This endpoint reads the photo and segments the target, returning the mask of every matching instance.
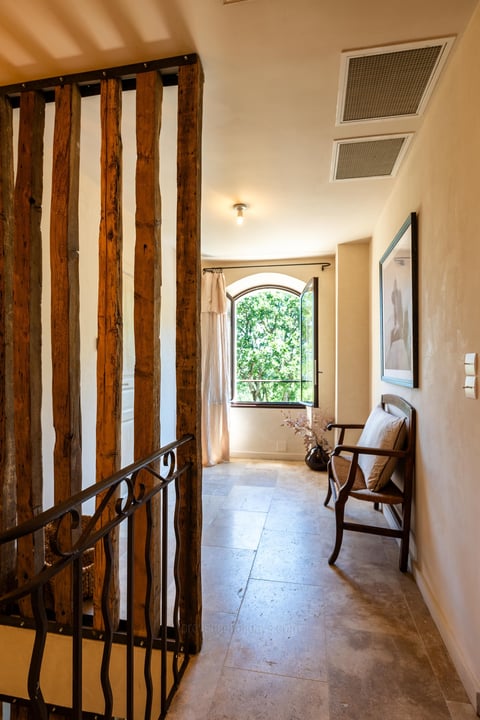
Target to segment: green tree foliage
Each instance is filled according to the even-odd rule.
[[[289,291],[271,288],[255,290],[236,300],[236,400],[247,402],[298,402],[300,383],[300,360],[299,297]]]

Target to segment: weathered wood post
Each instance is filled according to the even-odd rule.
[[[121,81],[117,79],[109,79],[101,81],[101,214],[99,240],[98,336],[97,355],[97,412],[96,429],[97,437],[96,470],[97,482],[120,470],[121,455],[122,368],[123,364],[122,325],[122,155],[121,132]],[[112,579],[109,606],[113,626],[117,626],[119,618],[119,559],[118,534],[115,530],[112,534]],[[95,575],[97,580],[94,591],[94,625],[101,628],[101,587],[107,566],[106,556],[102,547],[97,544],[95,554]],[[104,518],[113,516],[114,509],[111,503]]]
[[[79,274],[79,227],[78,223],[80,134],[80,116],[81,98],[76,85],[69,84],[55,89],[55,120],[53,150],[52,187],[50,229],[51,305],[52,389],[53,422],[55,431],[54,462],[54,499],[56,504],[69,498],[82,489],[80,365]],[[72,568],[67,572],[62,573],[54,584],[54,603],[57,622],[72,623]],[[59,540],[61,545],[68,547],[71,542],[71,529],[66,523],[61,523]]]
[[[194,440],[178,450],[179,465],[191,461],[192,469],[188,484],[184,482],[180,485],[179,509],[181,590],[180,599],[180,621],[183,640],[191,652],[199,652],[202,642],[201,549],[202,515],[201,411],[201,341],[200,332],[201,262],[200,229],[203,71],[199,61],[179,67],[178,102],[177,196],[177,321],[176,350],[177,374],[177,437],[189,432],[194,435]]]
[[[14,277],[13,296],[14,338],[13,355],[14,425],[17,489],[17,524],[36,516],[41,511],[43,501],[41,408],[42,388],[41,365],[41,301],[42,273],[41,222],[43,182],[43,156],[45,101],[43,95],[34,91],[27,91],[21,95],[18,147],[18,162],[14,198]],[[44,561],[43,538],[28,536],[19,540],[17,550],[17,573],[22,582],[40,570]],[[22,611],[28,615],[31,611],[29,599],[22,602]]]
[[[159,141],[163,93],[163,87],[159,73],[154,71],[138,74],[136,88],[136,132],[137,154],[136,177],[136,231],[134,285],[134,326],[135,348],[134,411],[134,459],[138,460],[149,455],[160,447],[160,322],[161,300],[161,203],[159,179],[160,164]],[[145,633],[145,597],[147,582],[143,561],[147,531],[147,517],[145,509],[137,514],[135,528],[135,556],[139,561],[134,563],[138,570],[135,574],[134,626],[138,634]],[[153,597],[158,599],[160,588],[160,534],[159,498],[155,498],[152,508],[152,539],[151,552]],[[159,604],[155,602],[152,608],[150,621],[156,629],[160,624]],[[145,472],[141,479],[148,490],[153,484],[154,478]]]
[[[12,348],[13,283],[13,200],[14,188],[12,108],[7,97],[0,97],[0,104],[0,530],[4,530],[15,525],[16,513],[16,499],[13,428]],[[16,559],[14,544],[0,548],[0,594],[13,587],[14,582]]]

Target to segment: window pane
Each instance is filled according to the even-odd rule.
[[[298,402],[300,395],[300,364],[299,299],[297,295],[285,290],[268,288],[255,290],[239,298],[235,303],[235,333],[236,337],[235,360],[235,389],[234,400],[240,402]]]
[[[317,278],[312,278],[307,284],[300,298],[301,370],[301,399],[303,403],[316,406],[317,402],[317,314],[316,310],[317,306],[317,302],[318,282]]]

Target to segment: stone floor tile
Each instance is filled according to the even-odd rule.
[[[424,602],[418,587],[411,576],[402,576],[402,587],[418,632],[427,650],[433,669],[442,689],[443,695],[447,700],[459,703],[468,703],[468,697],[446,648],[442,638]]]
[[[328,701],[328,689],[326,683],[308,680],[302,680],[230,668],[225,668],[218,684],[209,715],[209,720],[329,720]]]
[[[276,487],[277,483],[277,471],[269,471],[263,472],[253,471],[248,474],[239,476],[236,481],[236,485],[270,488]]]
[[[203,619],[203,646],[200,654],[191,658],[179,688],[174,698],[168,713],[169,720],[209,720],[209,709],[221,674],[236,618],[236,614],[212,613],[206,612]]]
[[[335,525],[334,518],[325,518],[319,506],[318,502],[312,502],[305,498],[294,502],[289,499],[282,498],[278,499],[275,497],[272,501],[265,525],[265,529],[283,532],[287,530],[290,532],[298,532],[318,534],[328,531],[328,535],[333,539],[335,530]]]
[[[342,545],[338,556],[335,563],[337,567],[342,568],[347,572],[355,571],[355,568],[361,569],[364,564],[376,564],[385,567],[391,567],[392,571],[398,573],[398,562],[387,558],[384,540],[381,536],[371,535],[364,533],[349,531],[344,531]],[[332,551],[335,544],[335,532],[333,529],[329,538],[328,553],[327,558]]]
[[[452,720],[446,707],[436,702],[431,703],[427,700],[423,703],[416,702],[409,697],[407,693],[401,696],[392,697],[360,695],[347,689],[338,690],[329,686],[329,695],[330,699],[329,712],[329,720]]]
[[[331,720],[338,718],[380,720],[387,717],[391,719],[426,720],[450,720],[450,715],[439,685],[435,677],[423,644],[418,636],[410,633],[403,636],[394,636],[377,631],[374,623],[370,632],[340,628],[326,625],[328,676]]]
[[[259,543],[266,517],[266,513],[235,510],[226,510],[222,508],[218,513],[216,517],[204,531],[202,540],[204,545],[256,550]]]
[[[447,705],[451,715],[452,720],[473,720],[479,717],[470,703],[466,702],[462,702],[448,701]]]
[[[311,502],[316,504],[320,509],[322,508],[326,490],[326,485],[319,481],[318,477],[315,473],[311,478],[302,476],[298,477],[290,474],[279,476],[276,487],[275,498],[279,500],[284,500],[292,503],[303,502]]]
[[[269,509],[274,491],[273,487],[259,487],[255,485],[235,485],[230,491],[223,504],[224,509],[262,512],[266,513]]]
[[[237,613],[239,609],[244,594],[255,555],[254,551],[217,547],[202,546],[202,574],[203,606],[212,612]]]
[[[363,566],[364,574],[359,581],[337,571],[330,574],[323,585],[326,600],[325,619],[327,624],[345,629],[371,631],[373,627],[378,632],[393,635],[404,635],[418,636],[416,627],[399,585],[394,578],[383,577],[378,566],[370,565]]]
[[[317,534],[289,532],[288,528],[284,531],[264,530],[261,538],[252,572],[252,577],[260,579],[317,585],[321,583],[322,573],[327,569],[327,558],[330,551],[330,541],[328,537],[331,528],[328,521],[325,526],[325,532]]]
[[[318,587],[251,579],[241,608],[226,661],[226,665],[252,670],[307,679],[326,680],[326,663],[323,612],[323,593]]]
[[[226,485],[225,483],[215,482],[211,481],[207,482],[204,481],[202,485],[202,492],[204,497],[220,495],[218,496],[224,496],[224,497],[228,495],[230,491],[230,485]]]
[[[214,520],[217,516],[220,511],[224,501],[224,496],[218,495],[210,496],[208,502],[204,503],[203,512],[203,529],[207,528]]]

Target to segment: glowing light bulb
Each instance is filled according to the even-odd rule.
[[[247,206],[243,203],[237,203],[233,206],[236,211],[237,214],[236,219],[237,225],[241,226],[243,224],[244,218],[244,210],[245,210]]]

